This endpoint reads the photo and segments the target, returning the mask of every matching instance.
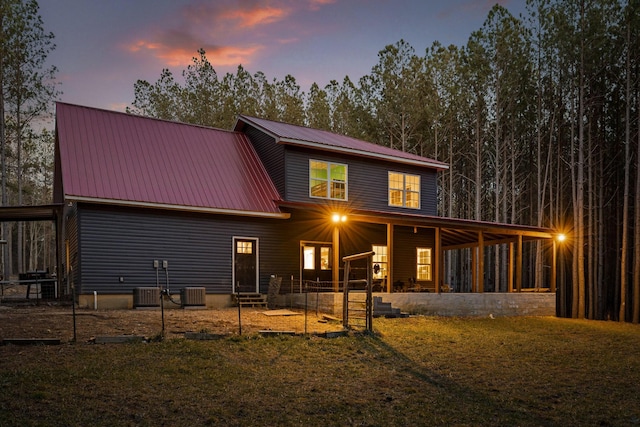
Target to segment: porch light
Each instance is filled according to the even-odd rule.
[[[347,217],[346,215],[342,215],[338,213],[333,213],[332,216],[332,221],[335,223],[345,222],[347,221]]]

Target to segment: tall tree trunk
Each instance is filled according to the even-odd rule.
[[[626,319],[627,293],[627,285],[628,233],[627,233],[629,221],[628,215],[629,207],[630,165],[631,161],[630,146],[631,94],[630,38],[630,27],[627,26],[626,42],[628,47],[626,61],[626,82],[625,95],[626,99],[625,108],[625,136],[624,179],[623,202],[622,239],[620,262],[620,298],[619,321],[623,323]]]
[[[637,324],[640,323],[640,167],[636,162],[636,180],[635,203],[634,215],[635,215],[634,251],[633,286],[634,301],[633,312],[633,323]],[[637,155],[640,156],[640,96],[636,96],[637,102],[638,117],[637,120],[638,127],[637,138]]]
[[[578,158],[576,166],[577,170],[576,183],[576,218],[575,218],[577,234],[575,241],[575,246],[577,257],[577,285],[579,293],[578,298],[578,308],[577,317],[581,319],[585,316],[585,278],[584,227],[584,159],[585,152],[584,143],[585,136],[584,133],[585,98],[584,91],[585,80],[584,37],[581,37],[580,48],[579,81],[579,91],[578,100],[579,104],[578,125]],[[584,25],[585,19],[584,0],[581,3],[581,27]],[[586,33],[581,29],[581,35]]]
[[[476,132],[475,149],[476,153],[475,174],[475,207],[474,211],[475,215],[475,220],[482,220],[481,208],[482,190],[482,153],[481,122],[481,115],[480,106],[476,106]]]
[[[0,152],[1,174],[1,189],[2,193],[1,200],[2,206],[7,206],[8,202],[7,193],[7,185],[6,132],[5,114],[4,103],[4,64],[3,59],[5,53],[0,51]],[[2,224],[2,240],[6,243],[1,245],[2,249],[3,279],[8,280],[11,274],[10,260],[8,246],[9,234],[7,225],[4,221]],[[4,9],[0,4],[0,32],[2,32],[4,27]],[[0,33],[0,40],[5,37],[4,33]]]

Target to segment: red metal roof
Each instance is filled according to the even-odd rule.
[[[58,102],[56,120],[57,143],[59,147],[62,184],[66,199],[209,211],[232,211],[237,214],[282,216],[276,202],[280,197],[247,137],[241,133],[154,119]]]
[[[372,158],[376,158],[394,162],[421,166],[443,170],[449,168],[447,164],[439,161],[394,149],[343,135],[336,134],[328,131],[252,117],[240,115],[234,129],[241,131],[244,124],[249,124],[260,129],[274,137],[278,143],[307,146],[323,150],[339,152]]]

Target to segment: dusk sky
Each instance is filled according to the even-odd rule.
[[[491,7],[498,1],[516,16],[525,11],[525,0],[211,0],[39,0],[41,14],[46,30],[54,33],[57,48],[50,54],[49,63],[58,67],[58,77],[63,93],[61,100],[69,103],[123,111],[134,100],[134,84],[139,78],[153,83],[159,78],[163,68],[170,68],[177,80],[200,48],[204,48],[210,61],[220,77],[229,72],[234,73],[239,64],[253,74],[261,70],[270,81],[292,74],[305,93],[314,81],[323,87],[331,80],[341,81],[347,74],[354,82],[369,73],[378,60],[377,55],[385,46],[405,39],[421,56],[436,40],[445,45],[465,45],[472,31],[481,27]]]

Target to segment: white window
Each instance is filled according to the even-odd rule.
[[[331,248],[329,247],[323,246],[321,247],[320,248],[320,254],[321,270],[331,270]]]
[[[347,165],[343,164],[314,160],[310,160],[309,175],[309,191],[310,197],[325,198],[339,200],[347,200]]]
[[[303,246],[303,269],[308,270],[315,270],[315,247],[313,246]]]
[[[404,207],[418,209],[420,208],[420,176],[393,172],[389,172],[388,177],[389,206]]]
[[[252,254],[253,252],[253,242],[251,241],[243,241],[239,240],[235,242],[237,247],[236,249],[236,253],[241,254]]]
[[[372,258],[372,262],[374,266],[378,265],[380,270],[376,273],[374,269],[373,279],[383,279],[387,277],[388,265],[388,257],[387,246],[383,245],[373,245],[371,250],[375,252]]]
[[[432,252],[431,248],[417,248],[417,274],[416,276],[417,280],[428,281],[432,281]]]

